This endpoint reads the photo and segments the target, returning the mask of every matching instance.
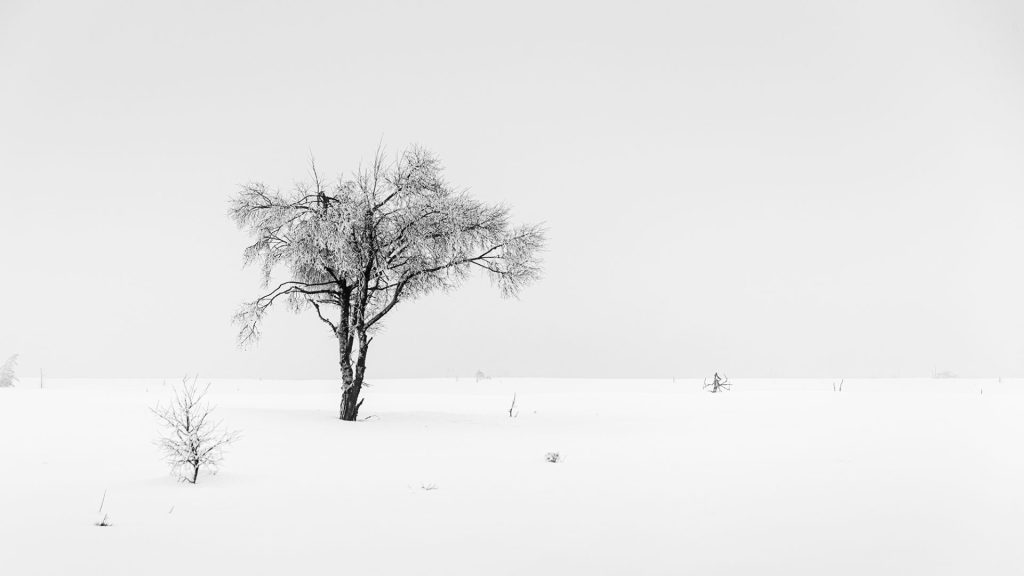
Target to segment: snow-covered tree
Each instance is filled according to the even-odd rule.
[[[17,364],[18,354],[14,354],[8,358],[0,368],[0,387],[13,387],[15,383],[18,380],[15,373],[15,369]]]
[[[456,288],[474,268],[487,272],[505,296],[515,296],[523,286],[539,277],[539,255],[544,243],[544,232],[540,226],[512,226],[507,207],[487,205],[452,187],[442,177],[442,166],[436,157],[420,147],[411,147],[390,162],[380,150],[371,165],[329,187],[322,182],[313,164],[311,183],[300,184],[290,193],[273,192],[261,183],[246,184],[232,202],[232,216],[255,240],[244,252],[245,263],[260,263],[265,287],[273,289],[243,307],[235,319],[241,326],[239,337],[243,345],[258,339],[260,322],[273,304],[284,300],[294,311],[313,310],[338,341],[342,389],[340,419],[357,420],[370,343],[383,318],[399,303],[436,291]],[[271,284],[274,274],[282,269],[287,274],[283,282]]]
[[[212,418],[213,408],[204,400],[209,386],[199,389],[196,376],[191,379],[185,378],[180,389],[175,389],[170,403],[166,406],[158,405],[152,409],[163,428],[163,433],[158,443],[172,471],[180,480],[195,484],[201,469],[215,470],[222,463],[225,448],[240,437],[238,432],[225,430],[220,422]]]

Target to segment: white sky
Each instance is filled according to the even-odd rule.
[[[267,323],[263,342],[251,351],[237,351],[230,319],[237,306],[258,293],[257,272],[240,268],[244,237],[226,217],[227,198],[247,179],[284,187],[305,176],[310,151],[327,173],[350,171],[383,140],[392,149],[419,142],[443,157],[451,180],[487,200],[508,202],[521,222],[545,221],[551,232],[545,279],[516,301],[503,301],[483,278],[450,295],[438,295],[397,308],[371,352],[369,377],[470,375],[479,368],[496,375],[669,377],[724,371],[734,376],[912,376],[944,369],[975,376],[1024,375],[1024,4],[1012,1],[838,1],[575,2],[61,2],[0,0],[0,356],[20,351],[22,376],[112,376],[337,377],[336,346],[319,320],[279,312]]]

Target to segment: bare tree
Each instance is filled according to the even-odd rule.
[[[7,359],[0,367],[0,388],[7,387],[13,387],[18,380],[16,375],[15,370],[17,364],[18,354],[14,354]]]
[[[225,448],[239,438],[239,432],[225,430],[220,422],[212,418],[213,407],[204,400],[210,385],[200,389],[197,384],[197,376],[190,379],[185,377],[180,389],[175,389],[169,406],[163,407],[158,405],[151,410],[158,418],[163,428],[163,435],[157,442],[173,472],[180,480],[195,484],[201,469],[216,470],[222,461]]]
[[[456,289],[474,268],[485,271],[505,296],[514,296],[540,273],[539,254],[544,244],[544,230],[538,226],[512,226],[507,207],[487,205],[452,187],[442,177],[442,166],[436,157],[420,147],[411,147],[389,162],[379,149],[371,165],[327,187],[312,164],[312,182],[297,185],[291,193],[272,192],[259,182],[244,186],[232,202],[231,215],[255,240],[243,253],[247,264],[258,262],[262,268],[264,287],[273,289],[244,306],[236,316],[243,345],[258,339],[260,322],[274,303],[285,301],[295,312],[312,309],[338,341],[342,390],[339,417],[350,422],[358,418],[370,342],[385,316],[399,303],[439,290]],[[271,284],[273,274],[282,267],[288,275],[284,282]]]
[[[713,377],[713,381],[709,382],[705,379],[703,388],[708,389],[713,393],[717,393],[723,391],[730,390],[731,386],[728,377],[723,374],[721,376],[716,372]]]

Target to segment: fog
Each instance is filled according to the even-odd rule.
[[[485,8],[474,2],[229,3],[7,2],[0,9],[0,358],[18,351],[22,376],[171,376],[198,372],[209,377],[330,378],[337,374],[336,342],[316,318],[279,311],[269,318],[258,348],[238,350],[231,318],[240,303],[260,295],[258,271],[241,267],[246,238],[227,217],[227,200],[242,183],[255,179],[283,189],[306,177],[311,154],[324,174],[350,173],[382,143],[393,151],[418,142],[443,158],[449,179],[486,201],[508,203],[519,222],[544,222],[550,231],[544,278],[516,300],[505,300],[481,277],[459,290],[404,303],[392,313],[369,358],[371,378],[471,375],[613,377],[703,376],[719,370],[735,376],[912,376],[947,370],[966,376],[1024,376],[1024,193],[1024,6],[1014,2],[632,2],[616,8],[588,2],[521,2]]]

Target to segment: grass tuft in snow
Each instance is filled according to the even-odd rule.
[[[104,490],[100,506],[98,510],[98,514],[102,514],[102,518],[93,524],[99,527],[109,527],[113,525],[109,519],[109,514],[103,512],[104,507],[107,494],[107,490]]]

